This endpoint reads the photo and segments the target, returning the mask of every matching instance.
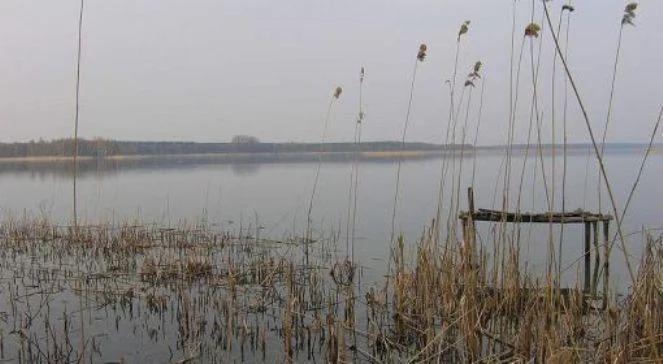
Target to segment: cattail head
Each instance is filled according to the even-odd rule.
[[[363,82],[364,80],[365,74],[364,67],[361,67],[360,74],[360,82]]]
[[[534,37],[538,38],[539,34],[539,32],[541,29],[539,25],[535,23],[530,23],[525,29],[525,34],[523,34],[527,37]]]
[[[630,2],[632,3],[627,4],[624,10],[624,14],[621,22],[622,26],[627,24],[632,25],[634,25],[633,20],[636,16],[635,11],[638,7],[638,3],[634,2]]]
[[[333,95],[334,97],[334,98],[338,99],[340,96],[342,92],[342,89],[339,85],[335,90]]]
[[[575,9],[572,5],[566,4],[562,6],[562,11],[574,12],[575,10]]]
[[[471,21],[467,20],[466,21],[462,23],[458,33],[458,41],[460,41],[461,36],[467,33],[469,29],[470,22]]]
[[[478,61],[474,64],[473,69],[471,75],[473,75],[480,78],[480,77],[479,73],[482,67],[482,62],[480,61]]]
[[[365,113],[362,111],[360,111],[358,115],[357,122],[359,124],[361,124],[365,116]]]
[[[418,51],[417,58],[419,61],[423,62],[427,54],[427,48],[426,44],[421,44]]]

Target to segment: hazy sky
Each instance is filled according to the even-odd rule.
[[[512,0],[86,0],[83,46],[80,129],[81,136],[139,140],[227,141],[235,134],[251,134],[267,141],[316,141],[321,137],[322,121],[331,92],[337,84],[345,88],[330,126],[330,137],[335,140],[351,140],[357,109],[359,67],[366,67],[365,109],[367,116],[363,135],[370,140],[399,139],[407,106],[408,91],[417,48],[422,41],[429,45],[429,57],[419,67],[408,140],[441,142],[448,113],[448,89],[443,82],[452,75],[456,35],[462,21],[471,19],[470,31],[463,40],[459,61],[460,84],[475,60],[482,60],[487,81],[480,144],[493,144],[505,141],[508,106]],[[69,136],[73,133],[74,87],[78,0],[1,0],[0,7],[0,141],[10,141]],[[663,0],[643,0],[637,10],[636,27],[625,28],[610,141],[646,141],[663,98],[663,32],[660,28]],[[571,23],[570,63],[594,124],[599,127],[605,120],[611,71],[625,0],[583,0],[576,1]],[[552,39],[545,35],[539,88],[545,140],[550,140]],[[529,47],[527,42],[522,64],[518,141],[525,140],[532,86]],[[587,133],[574,99],[570,97],[569,132],[571,141],[587,141]],[[532,1],[518,0],[517,53],[530,15]],[[562,2],[553,0],[550,6],[555,24]],[[563,80],[560,66],[557,97],[561,111]],[[477,105],[473,103],[469,122],[474,123]],[[472,101],[479,101],[477,88]],[[561,126],[560,110],[555,121]],[[540,7],[535,16],[540,23]]]

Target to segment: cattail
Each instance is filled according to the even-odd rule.
[[[473,67],[472,71],[469,75],[468,73],[468,78],[472,79],[472,80],[481,78],[480,71],[482,66],[482,62],[481,61],[477,61]]]
[[[342,89],[339,85],[338,88],[337,86],[334,92],[334,98],[338,99],[340,96],[343,90]]]
[[[365,116],[365,113],[362,111],[360,111],[358,115],[357,123],[360,124],[361,124]]]
[[[417,59],[422,62],[424,61],[427,54],[427,48],[426,44],[421,44],[417,55]]]
[[[460,28],[458,35],[458,41],[460,41],[461,36],[467,33],[469,29],[470,21],[468,20],[464,22],[463,23]]]
[[[627,4],[624,11],[624,16],[623,16],[621,24],[624,25],[628,24],[630,25],[634,25],[633,20],[636,16],[635,11],[636,10],[638,5],[635,1],[631,3]]]
[[[525,32],[525,36],[528,37],[533,37],[538,38],[539,34],[539,32],[541,29],[539,25],[535,23],[531,23],[526,27]]]
[[[481,61],[477,61],[474,66],[473,69],[475,73],[477,73],[481,70],[482,64],[482,62]]]
[[[365,115],[363,111],[360,106],[360,111],[359,111],[357,120],[357,124],[361,124],[363,120]],[[360,85],[364,83],[363,82],[365,77],[365,72],[364,67],[361,67],[360,76]]]
[[[630,3],[625,7],[625,12],[633,14],[636,9],[637,9],[638,4],[634,2]]]
[[[566,11],[573,12],[575,11],[575,9],[572,5],[566,4],[562,6],[562,11]]]

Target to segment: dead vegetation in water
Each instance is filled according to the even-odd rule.
[[[506,255],[496,270],[490,267],[487,252],[470,250],[459,243],[432,244],[432,232],[409,250],[401,238],[396,244],[388,287],[382,282],[362,282],[362,268],[349,260],[334,258],[334,242],[312,244],[309,265],[302,265],[303,257],[296,245],[259,240],[245,234],[237,237],[199,225],[166,230],[153,225],[80,227],[78,231],[40,221],[6,222],[0,226],[0,281],[3,304],[0,314],[0,359],[22,362],[50,362],[139,360],[112,344],[121,337],[150,339],[139,345],[166,353],[158,360],[173,361],[297,361],[360,362],[557,361],[624,362],[636,360],[659,361],[663,342],[663,303],[661,287],[663,247],[661,239],[648,238],[636,283],[622,299],[613,298],[604,310],[588,304],[580,289],[562,289],[545,285],[546,277],[531,277],[524,274],[512,249],[501,249]]]

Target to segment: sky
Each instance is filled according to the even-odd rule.
[[[474,62],[483,61],[484,100],[478,144],[504,144],[507,136],[513,0],[85,0],[81,68],[80,135],[85,138],[227,142],[236,134],[253,135],[266,142],[319,142],[327,106],[334,88],[342,85],[344,92],[333,108],[327,138],[334,141],[351,141],[358,109],[359,69],[366,67],[363,140],[400,140],[419,43],[428,44],[428,57],[418,67],[406,140],[442,143],[447,126],[450,98],[447,80],[452,79],[459,26],[465,19],[472,22],[459,47],[456,98],[460,126],[468,118],[467,141],[472,141],[478,116],[481,81],[472,92],[462,92],[464,80]],[[0,5],[0,142],[67,137],[73,136],[75,73],[79,0],[1,0]],[[663,8],[661,0],[642,0],[637,10],[636,27],[624,27],[612,118],[608,141],[647,142],[663,99],[663,73],[658,69],[663,63],[663,33],[659,26]],[[592,122],[599,136],[606,119],[612,71],[625,0],[577,0],[570,22],[568,62]],[[537,89],[542,139],[550,143],[554,122],[556,140],[560,142],[564,93],[564,72],[556,60],[555,109],[552,105],[553,44],[547,26],[539,39],[522,41],[523,30],[531,20],[532,1],[518,0],[516,6],[515,64],[524,45],[519,82],[515,142],[526,142],[532,102],[532,56],[537,58],[539,43],[543,42]],[[572,92],[568,94],[567,128],[569,142],[587,142],[588,132]],[[548,3],[556,25],[563,2],[555,0]],[[535,21],[541,23],[541,4],[536,0]]]

